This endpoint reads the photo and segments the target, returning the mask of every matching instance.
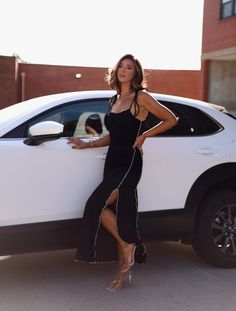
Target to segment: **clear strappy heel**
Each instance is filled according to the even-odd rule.
[[[120,291],[124,286],[127,281],[128,281],[128,285],[131,285],[132,277],[132,271],[130,270],[125,271],[127,272],[121,272],[121,277],[114,280],[111,283],[107,289],[108,290],[113,292]]]

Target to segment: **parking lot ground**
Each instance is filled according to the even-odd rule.
[[[231,311],[236,311],[236,269],[222,269],[208,265],[195,254],[192,247],[173,242],[160,242],[147,244],[148,260],[145,266],[135,266],[131,286],[126,286],[122,291],[114,293],[108,292],[106,288],[115,272],[116,263],[98,265],[77,263],[73,261],[74,250],[59,251],[12,256],[0,258],[0,311],[7,311],[96,311],[153,311],[220,311],[224,310]]]

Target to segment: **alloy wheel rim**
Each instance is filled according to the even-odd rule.
[[[212,222],[211,227],[213,241],[218,250],[220,250],[223,254],[232,256],[236,256],[236,204],[227,204],[219,210],[218,211],[215,215]]]

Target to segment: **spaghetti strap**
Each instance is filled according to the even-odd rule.
[[[111,97],[108,104],[109,108],[109,111],[111,111],[114,104],[116,100],[117,96],[117,94],[115,94],[115,95]]]
[[[139,91],[138,89],[135,93],[135,94],[132,101],[129,109],[131,110],[132,105],[134,104],[134,115],[135,117],[139,114],[140,110],[140,108],[137,102],[137,96]]]

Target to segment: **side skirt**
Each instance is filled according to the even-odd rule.
[[[4,226],[0,227],[0,255],[8,255],[55,250],[70,249],[76,248],[81,219],[69,219],[71,220],[54,221],[50,222],[34,223],[20,225]],[[191,243],[193,234],[194,220],[192,214],[186,212],[186,210],[167,210],[169,211],[147,212],[139,213],[139,232],[143,242],[160,241],[167,240],[171,241],[180,240],[187,243]]]

